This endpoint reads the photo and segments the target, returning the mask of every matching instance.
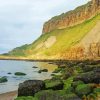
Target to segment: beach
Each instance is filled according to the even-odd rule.
[[[0,95],[0,100],[15,100],[13,99],[17,97],[17,91],[11,91],[13,92],[9,92],[1,94]]]

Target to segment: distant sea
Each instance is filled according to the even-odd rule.
[[[4,60],[0,60],[0,77],[6,76],[8,80],[8,82],[4,83],[0,83],[0,94],[8,92],[17,90],[18,88],[19,83],[20,83],[26,80],[32,80],[30,79],[35,80],[42,80],[50,78],[52,76],[50,76],[52,72],[57,66],[52,64],[50,64],[47,62],[38,62],[22,61]],[[22,72],[28,74],[25,76],[16,76],[14,73],[16,72]],[[45,68],[49,70],[48,72],[39,73],[37,72],[41,69],[45,69]],[[37,68],[33,68],[33,66],[39,67]],[[10,74],[7,73],[12,73]]]

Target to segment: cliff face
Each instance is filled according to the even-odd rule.
[[[54,17],[44,24],[43,29],[43,33],[46,33],[52,31],[56,29],[61,29],[76,25],[81,23],[84,22],[84,21],[89,19],[94,16],[100,12],[100,0],[93,0],[84,5],[79,7],[72,11],[70,11],[66,13],[60,14],[62,15],[56,16]]]

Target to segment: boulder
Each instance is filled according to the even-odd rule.
[[[68,94],[64,91],[66,90],[59,90],[61,91],[57,90],[59,91],[48,90],[44,90],[42,91],[41,91],[35,94],[35,98],[38,98],[38,100],[81,100],[77,95],[73,93]]]
[[[62,90],[64,85],[64,83],[60,80],[54,80],[50,79],[52,80],[45,80],[46,89],[58,90]]]
[[[0,83],[3,83],[8,81],[7,78],[8,77],[3,76],[5,77],[1,77],[0,79]]]
[[[48,69],[41,69],[43,70],[39,70],[38,73],[47,72],[48,72]]]
[[[100,73],[96,68],[96,70],[84,73],[77,75],[74,79],[74,81],[76,81],[80,80],[84,82],[85,83],[94,83],[99,84],[100,82]]]
[[[34,96],[34,94],[41,90],[45,89],[45,83],[43,81],[37,80],[29,80],[27,81],[26,81],[22,83],[19,84],[18,92],[18,96]]]
[[[85,83],[82,81],[75,81],[73,82],[72,82],[71,86],[75,89],[78,85],[83,84]]]
[[[98,88],[94,88],[93,92],[96,93],[100,93],[100,87],[96,87]]]
[[[10,72],[6,73],[9,74],[13,74]]]
[[[92,87],[87,84],[81,84],[77,86],[75,90],[76,94],[81,97],[85,95],[87,95],[92,92]]]
[[[25,76],[26,74],[22,72],[16,72],[15,75],[18,76]]]

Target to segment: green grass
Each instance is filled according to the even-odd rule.
[[[51,56],[62,53],[69,49],[71,47],[80,42],[85,35],[95,26],[98,21],[99,19],[100,21],[100,15],[96,15],[96,16],[89,20],[84,22],[81,24],[71,27],[68,28],[55,30],[51,32],[41,35],[36,41],[31,44],[22,46],[23,47],[19,47],[10,52],[9,55],[14,56],[26,56],[33,55],[37,53],[40,53],[47,56]],[[35,49],[37,45],[39,45],[41,43],[46,41],[50,36],[56,36],[57,40],[55,44],[51,47],[49,49],[45,48],[41,48],[37,50]]]

